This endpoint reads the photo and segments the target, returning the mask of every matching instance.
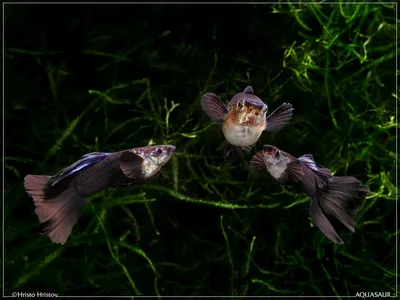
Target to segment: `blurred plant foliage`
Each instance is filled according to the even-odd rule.
[[[354,296],[357,291],[389,291],[395,296],[395,241],[398,236],[395,219],[395,203],[397,195],[395,148],[397,130],[395,77],[396,35],[395,5],[383,1],[375,4],[297,4],[282,2],[272,5],[208,6],[204,5],[46,6],[47,24],[39,6],[5,5],[6,28],[5,84],[5,293],[43,291],[69,295],[182,295],[271,296],[275,295]],[[305,194],[294,194],[281,187],[268,177],[253,177],[248,166],[249,159],[235,163],[224,162],[222,129],[201,112],[199,101],[204,92],[215,92],[226,101],[248,84],[254,87],[257,95],[266,101],[271,111],[283,102],[291,102],[295,108],[293,120],[278,133],[264,133],[256,150],[263,144],[273,144],[297,157],[308,152],[337,175],[353,175],[369,185],[372,191],[359,215],[355,235],[344,235],[346,244],[339,247],[328,241],[308,219],[308,199]],[[153,144],[174,144],[178,151],[161,171],[161,176],[132,189],[110,189],[91,197],[65,246],[54,245],[37,233],[40,228],[31,201],[24,192],[22,183],[25,174],[53,174],[86,153],[96,151],[113,151]],[[240,16],[241,24],[232,24],[232,16]]]

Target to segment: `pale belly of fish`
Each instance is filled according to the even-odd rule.
[[[235,125],[229,128],[223,127],[223,132],[226,139],[230,144],[241,147],[245,147],[250,146],[257,142],[262,132],[260,129],[248,126],[249,125]]]

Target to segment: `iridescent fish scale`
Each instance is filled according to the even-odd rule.
[[[120,154],[115,154],[110,156],[96,164],[90,167],[91,168],[90,172],[84,172],[78,175],[75,181],[77,190],[84,194],[89,195],[97,193],[104,189],[105,187],[110,186],[115,183],[125,178],[119,166]],[[93,176],[94,173],[97,176]],[[110,175],[113,174],[113,176]]]
[[[52,180],[51,186],[54,186],[66,178],[88,166],[92,165],[100,161],[106,157],[110,155],[110,153],[106,153],[94,152],[85,155],[78,161],[72,165],[66,168],[53,177],[53,182]]]

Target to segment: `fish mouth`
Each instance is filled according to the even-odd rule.
[[[167,145],[167,149],[169,154],[171,154],[175,152],[176,148],[175,146],[171,145]]]

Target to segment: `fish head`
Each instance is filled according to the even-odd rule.
[[[286,152],[281,150],[274,146],[270,145],[264,145],[263,150],[256,154],[253,159],[253,169],[256,170],[261,169],[261,165],[262,166],[267,169],[270,174],[277,179],[280,178],[283,173],[286,169],[288,164],[295,159],[291,155]]]
[[[287,162],[287,163],[291,161],[291,155],[284,151],[277,148],[277,147],[270,145],[264,145],[263,148],[263,153],[265,164],[268,166],[279,164],[281,162]]]
[[[253,94],[253,90],[249,85],[244,91],[239,93],[235,94],[231,100],[228,105],[228,120],[237,124],[241,124],[245,125],[256,126],[265,125],[268,107],[260,98]]]
[[[138,155],[143,159],[142,168],[142,173],[144,178],[148,178],[153,176],[157,174],[164,165],[169,161],[176,149],[174,145],[158,145],[154,146],[150,146],[133,149],[133,152]]]
[[[255,172],[263,172],[266,168],[269,172],[273,169],[278,167],[282,169],[286,168],[287,163],[289,163],[291,158],[287,153],[271,145],[264,145],[262,151],[257,152],[252,158],[250,164],[250,168]]]

